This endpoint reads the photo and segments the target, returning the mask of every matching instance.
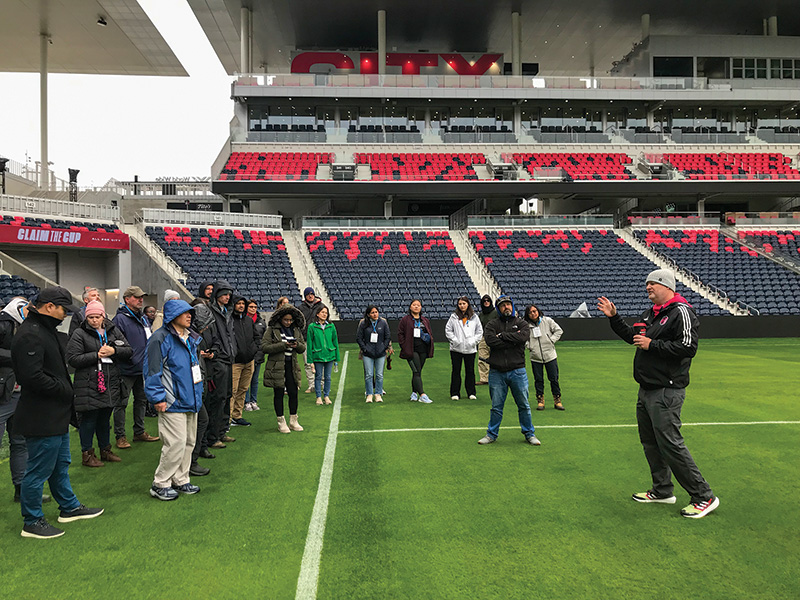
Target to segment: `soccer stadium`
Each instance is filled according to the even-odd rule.
[[[176,79],[189,75],[171,44],[137,0],[10,1],[0,11],[0,73],[39,73],[39,128],[29,132],[39,160],[6,155],[0,124],[0,410],[0,555],[3,598],[465,598],[620,598],[797,599],[800,595],[798,472],[800,458],[800,15],[787,0],[759,3],[467,1],[182,0],[226,74],[228,138],[188,177],[176,177],[165,159],[162,173],[83,187],[77,168],[63,174],[48,161],[48,76],[55,73]],[[44,466],[48,405],[33,403],[39,344],[21,345],[41,311],[57,310],[61,366],[74,387],[69,432],[58,460],[70,477],[42,476],[44,504],[30,481]],[[511,378],[503,426],[496,420],[501,344],[487,334],[513,322],[526,330],[514,372],[524,378],[528,424]],[[682,394],[668,435],[644,417],[655,388]],[[165,98],[176,128],[160,133],[177,154],[188,151],[182,129],[203,130],[204,122],[180,115],[185,98]],[[182,388],[203,392],[178,440],[168,416]],[[216,342],[203,347],[202,310],[230,324],[231,356]],[[463,353],[452,331],[480,318],[481,332]],[[549,358],[536,359],[534,343],[546,326],[557,332]],[[655,333],[681,324],[684,350],[668,350]],[[663,386],[641,381],[642,364],[660,360]],[[123,162],[134,161],[110,126],[104,136]],[[191,355],[191,370],[173,372],[167,351]],[[384,322],[391,347],[369,357]],[[161,478],[177,445],[183,445],[172,480]],[[92,403],[115,387],[118,398],[99,410]],[[280,345],[278,370],[267,340],[273,330]],[[140,343],[129,333],[126,310],[143,333]],[[101,350],[80,354],[73,345],[92,342]],[[103,353],[115,330],[118,356]],[[323,337],[329,354],[311,352]],[[192,325],[179,325],[192,304]]]

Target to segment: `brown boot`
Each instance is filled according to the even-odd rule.
[[[553,400],[554,400],[554,408],[557,410],[564,411],[565,409],[562,405],[560,396],[555,396]]]
[[[100,460],[106,462],[121,462],[122,460],[119,456],[113,453],[110,445],[100,449]]]
[[[90,467],[103,467],[105,466],[95,455],[93,447],[91,450],[82,452],[82,465]]]
[[[545,405],[544,396],[542,395],[537,395],[537,405],[536,410],[540,411],[545,410]]]

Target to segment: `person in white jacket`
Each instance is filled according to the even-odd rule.
[[[476,400],[475,359],[478,344],[483,335],[483,328],[467,297],[462,297],[457,300],[455,312],[451,314],[445,329],[446,336],[449,341],[452,367],[451,375],[450,394],[452,400],[458,400],[461,387],[461,374],[462,362],[465,368],[465,386],[469,399]]]
[[[530,358],[534,376],[537,401],[537,410],[545,410],[544,395],[544,371],[546,370],[553,397],[555,410],[565,410],[561,401],[561,391],[559,383],[559,375],[555,345],[560,339],[563,333],[561,328],[552,318],[545,316],[541,309],[534,305],[530,305],[525,310],[524,317],[530,324],[530,336],[527,346],[530,352]]]

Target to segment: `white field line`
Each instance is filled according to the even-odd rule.
[[[472,427],[452,427],[430,428],[407,428],[363,430],[347,430],[339,431],[339,435],[350,434],[412,432],[455,431],[469,431],[484,430],[486,426],[476,426]],[[707,422],[683,423],[683,426],[739,426],[762,425],[793,425],[800,424],[800,421],[749,421],[747,422]],[[544,425],[536,426],[536,429],[601,429],[624,428],[636,428],[638,424],[587,424],[583,425]],[[499,429],[511,430],[520,428],[517,426],[504,426]]]
[[[349,351],[345,355],[342,363],[339,383],[331,420],[324,458],[321,470],[318,489],[310,522],[296,590],[296,600],[314,600],[316,597],[320,565],[332,477],[343,393],[347,370]]]

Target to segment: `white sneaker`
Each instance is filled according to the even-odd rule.
[[[485,445],[493,443],[496,441],[496,438],[491,438],[490,436],[486,435],[478,441],[478,444],[483,445]]]
[[[419,398],[416,392],[412,392],[411,396],[410,397],[410,401],[414,402],[419,400]]]
[[[366,403],[372,403],[373,401],[373,394],[372,396],[371,394],[366,396]]]
[[[254,411],[259,411],[260,409],[260,408],[255,401],[251,403],[252,409]]]
[[[244,410],[249,412],[253,410],[252,405],[251,403],[246,403],[244,407]]]
[[[455,395],[453,395],[452,397],[451,395],[451,400],[457,401],[458,399],[459,401],[459,396]]]
[[[473,395],[469,395],[469,399],[471,400],[475,400],[477,399],[476,395],[472,394]]]
[[[422,403],[428,404],[433,402],[428,396],[428,395],[423,393],[419,398],[419,402]]]
[[[380,394],[376,394],[375,397],[375,402],[380,403],[384,402],[383,401],[382,397]]]

